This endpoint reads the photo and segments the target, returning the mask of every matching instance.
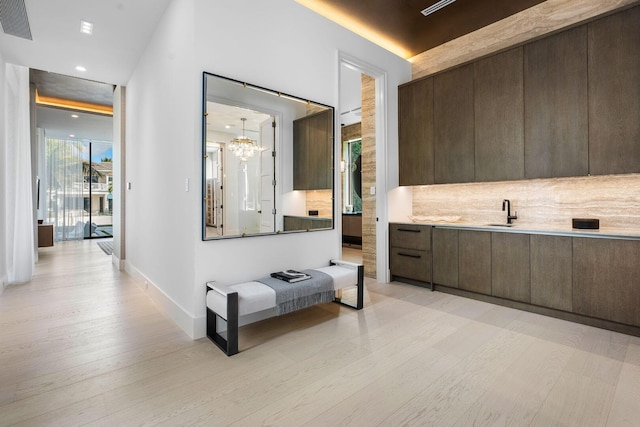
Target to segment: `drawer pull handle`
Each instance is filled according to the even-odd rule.
[[[398,231],[409,232],[419,233],[422,231],[419,229],[407,229],[399,228],[397,229]]]
[[[418,259],[422,257],[420,255],[408,254],[399,252],[398,255],[401,256],[407,257],[414,258]]]

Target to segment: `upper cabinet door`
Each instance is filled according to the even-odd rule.
[[[333,148],[333,121],[332,110],[325,110],[293,121],[294,140],[293,153],[293,172],[294,190],[308,190],[331,189],[333,184],[332,152]]]
[[[640,6],[588,23],[589,51],[589,158],[591,174],[615,174],[640,172]]]
[[[585,25],[540,40],[524,46],[525,151],[525,178],[536,178],[580,176],[588,175],[588,145],[587,54],[587,30]]]
[[[520,47],[474,62],[475,82],[475,181],[485,181],[518,180],[524,178],[524,111],[523,88],[523,48]]]
[[[471,182],[475,180],[474,113],[474,66],[470,64],[436,75],[434,80],[434,161],[435,183],[452,183]]]
[[[399,109],[399,185],[426,185],[434,183],[433,138],[433,78],[426,78],[398,87]]]

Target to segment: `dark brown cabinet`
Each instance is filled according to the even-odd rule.
[[[391,280],[398,280],[409,279],[410,282],[416,281],[423,284],[429,284],[432,282],[431,269],[431,226],[424,225],[402,224],[390,224],[389,232],[390,238],[390,260]]]
[[[343,244],[349,244],[362,245],[362,216],[358,214],[342,214],[342,240]]]
[[[433,78],[426,78],[399,87],[398,92],[399,126],[398,130],[399,134],[399,184],[403,186],[408,185],[425,185],[434,184],[433,134]]]
[[[492,295],[498,297],[526,303],[530,303],[531,299],[530,270],[530,259],[529,234],[503,233],[491,233],[491,272],[492,276],[491,287]]]
[[[399,87],[400,185],[453,183],[632,173],[640,173],[640,22],[640,5],[494,55]]]
[[[634,240],[600,239],[594,238],[573,238],[573,312],[630,325],[640,326],[640,261],[640,241]]]
[[[588,24],[589,104],[589,161],[591,174],[616,174],[640,172],[640,6],[609,16]]]
[[[54,224],[38,224],[38,247],[49,247],[54,245]]]
[[[491,232],[459,230],[459,234],[458,283],[458,288],[487,295],[491,295]]]
[[[572,312],[572,287],[573,283],[572,264],[572,238],[564,236],[530,235],[531,284],[531,304]]]
[[[475,113],[475,181],[487,181],[516,180],[524,178],[524,109],[523,86],[523,48],[520,47],[474,62],[475,84],[474,91]]]
[[[578,321],[627,333],[628,325],[640,328],[640,240],[631,240],[602,237],[544,235],[527,233],[442,228],[435,226],[431,231],[431,239],[433,284],[446,293],[448,287],[468,291],[463,295],[482,299],[513,307],[514,302],[520,303],[517,307]],[[459,291],[449,290],[456,295]]]
[[[333,110],[329,109],[298,119],[293,122],[293,190],[308,190],[329,189],[333,188],[333,165],[332,161],[333,139]]]
[[[310,217],[284,216],[283,219],[284,227],[284,231],[291,231],[304,230],[319,229],[332,228],[332,221],[330,218]]]
[[[458,252],[459,248],[458,241],[458,230],[452,229],[433,228],[432,233],[433,274],[433,282],[436,284],[456,288],[458,287]]]
[[[475,177],[474,119],[474,68],[472,64],[450,70],[434,76],[434,183],[452,183],[473,182]]]
[[[525,161],[525,178],[538,178],[588,175],[588,139],[587,58],[587,26],[581,26],[528,44],[524,46]]]

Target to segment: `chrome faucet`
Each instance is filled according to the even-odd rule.
[[[510,200],[508,199],[504,199],[502,203],[502,211],[505,211],[505,207],[506,205],[507,215],[507,224],[512,224],[512,220],[517,219],[517,211],[514,212],[514,215],[511,215],[511,207]]]

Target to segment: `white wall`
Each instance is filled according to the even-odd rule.
[[[5,229],[6,221],[6,203],[5,198],[6,191],[5,187],[7,178],[6,173],[7,167],[4,163],[6,158],[5,133],[5,63],[4,58],[0,54],[0,292],[1,294],[7,283],[7,278]]]
[[[175,0],[171,4],[127,87],[127,174],[134,188],[127,193],[127,258],[130,270],[147,278],[157,287],[153,294],[182,308],[176,311],[165,306],[177,322],[193,337],[204,336],[205,282],[213,280],[226,283],[252,279],[282,268],[308,268],[325,264],[341,250],[339,230],[210,241],[201,242],[201,91],[203,70],[334,106],[338,105],[338,52],[343,51],[386,71],[388,75],[388,145],[397,146],[397,85],[410,79],[410,64],[312,12],[292,0],[237,0],[232,2],[221,0]],[[397,176],[396,159],[388,158],[389,174]],[[184,178],[189,178],[192,184],[189,192],[184,191]]]

